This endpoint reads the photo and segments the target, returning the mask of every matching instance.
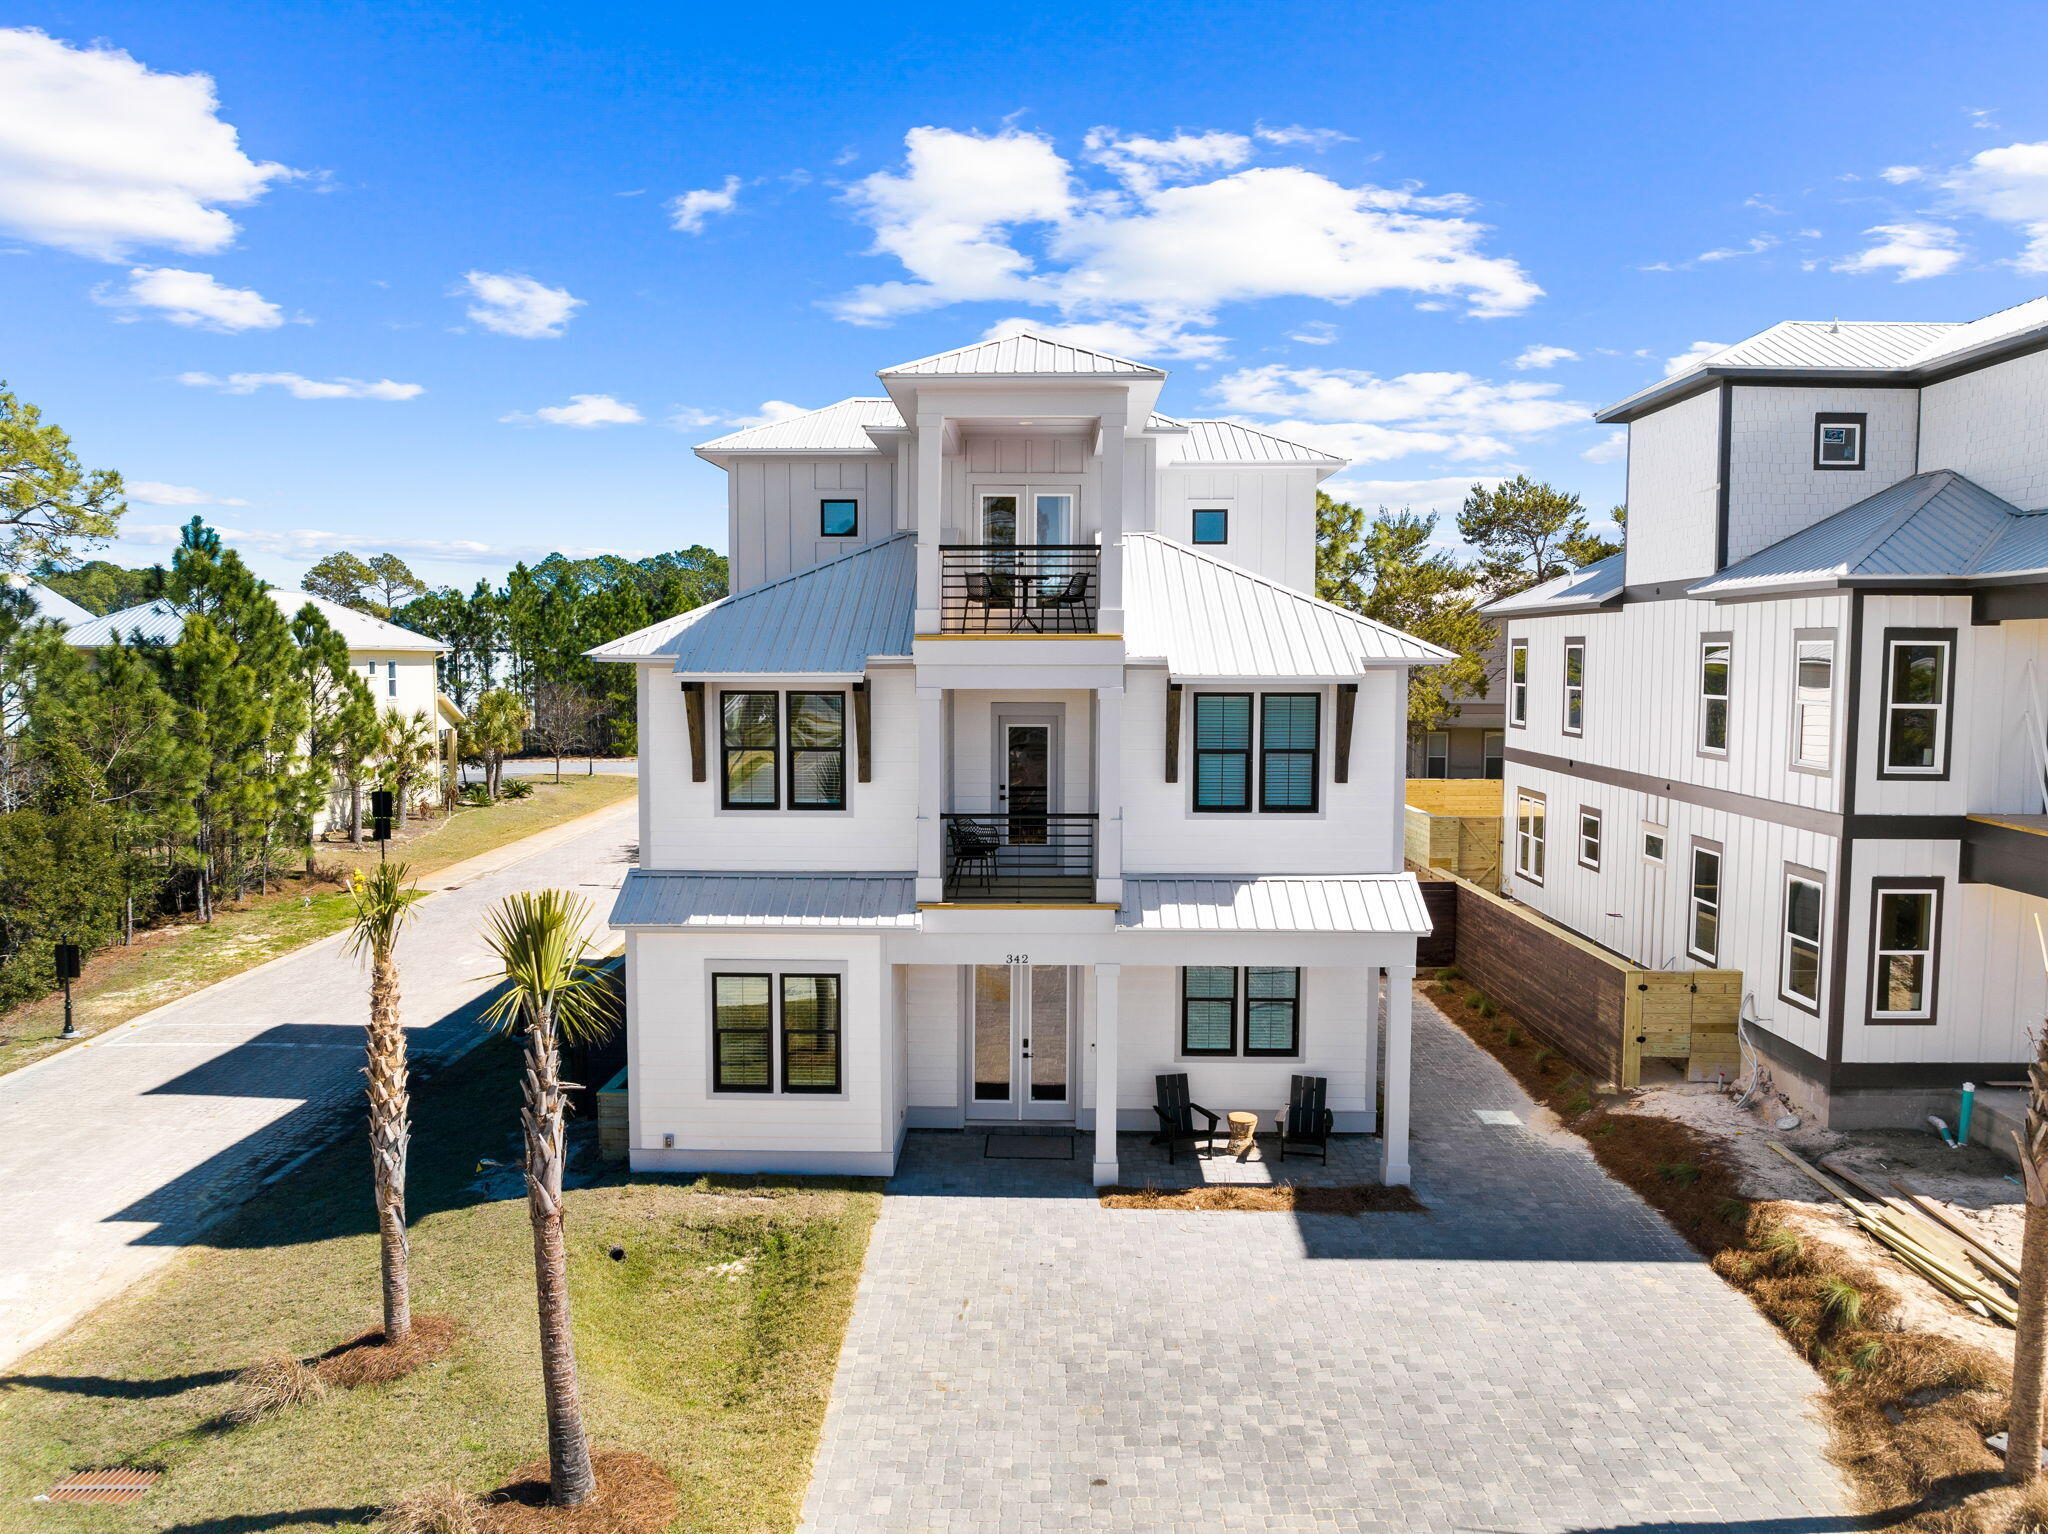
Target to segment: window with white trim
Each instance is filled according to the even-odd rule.
[[[1666,860],[1666,832],[1664,827],[1645,822],[1642,828],[1642,855],[1648,861],[1661,864]]]
[[[1194,769],[1193,806],[1197,811],[1283,813],[1312,813],[1318,810],[1320,695],[1312,693],[1257,694],[1199,693],[1194,697]]]
[[[1722,853],[1720,847],[1694,840],[1691,856],[1690,917],[1688,932],[1688,953],[1708,965],[1717,964],[1719,957],[1719,926],[1722,902]]]
[[[1815,418],[1813,468],[1820,470],[1859,470],[1865,467],[1865,437],[1867,426],[1867,413],[1818,413]]]
[[[1728,749],[1732,662],[1732,639],[1726,636],[1702,636],[1698,657],[1698,750],[1705,754],[1725,755]]]
[[[1504,732],[1495,730],[1482,732],[1483,777],[1489,780],[1501,780],[1504,776]]]
[[[1528,673],[1528,642],[1523,638],[1511,642],[1509,649],[1507,717],[1509,725],[1521,727],[1527,724]]]
[[[1565,734],[1577,735],[1583,733],[1585,641],[1579,637],[1565,640],[1563,655],[1562,692],[1562,727]]]
[[[1811,1010],[1818,1010],[1822,970],[1824,887],[1814,876],[1787,868],[1785,876],[1782,909],[1781,960],[1781,992],[1785,998]]]
[[[1600,811],[1588,806],[1580,806],[1578,828],[1578,862],[1580,866],[1596,871],[1600,869],[1602,845],[1602,819]]]
[[[1953,640],[1947,636],[1886,632],[1886,681],[1883,760],[1885,773],[1937,777],[1945,775]]]
[[[1539,884],[1543,882],[1546,850],[1546,802],[1543,795],[1522,789],[1516,797],[1515,838],[1515,867],[1517,874]]]
[[[1873,887],[1873,972],[1870,1013],[1874,1022],[1930,1021],[1934,1010],[1935,950],[1939,911],[1939,890],[1935,887]]]
[[[1793,766],[1824,772],[1830,770],[1832,755],[1834,660],[1834,640],[1832,635],[1796,638],[1792,732]]]

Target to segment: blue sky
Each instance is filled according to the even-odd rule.
[[[1359,458],[1337,487],[1372,502],[1453,506],[1464,483],[1527,470],[1607,508],[1622,490],[1610,433],[1584,419],[1701,342],[1729,343],[1782,318],[1965,319],[2048,291],[2048,106],[2038,86],[2048,9],[1863,5],[1847,26],[1779,6],[1186,4],[1095,13],[1038,6],[255,5],[16,4],[0,41],[0,128],[0,375],[72,431],[83,457],[141,487],[115,558],[144,562],[194,510],[228,528],[266,576],[290,582],[327,548],[397,549],[432,579],[465,583],[552,548],[646,552],[723,539],[723,477],[688,451],[733,422],[876,390],[873,371],[1025,320],[1170,367],[1166,411],[1239,417]]]

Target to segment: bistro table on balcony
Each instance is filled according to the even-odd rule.
[[[1100,548],[1092,544],[941,545],[942,595],[941,630],[950,633],[1095,633],[1098,609]]]

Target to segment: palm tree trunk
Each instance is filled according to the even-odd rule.
[[[410,1334],[409,1251],[405,1205],[405,1187],[409,1132],[406,1041],[399,1017],[398,969],[389,950],[373,959],[366,1075],[369,1106],[369,1130],[381,1251],[384,1338],[388,1344],[402,1341]]]
[[[350,798],[349,815],[349,840],[351,844],[359,846],[363,840],[362,789],[360,774],[351,774],[348,785]]]
[[[551,1504],[559,1506],[578,1506],[596,1491],[581,1406],[571,1321],[561,1193],[566,1156],[565,1102],[553,1019],[541,1011],[528,1015],[523,1118],[526,1147],[526,1178],[533,1235],[542,1357],[542,1374],[548,1422]]]

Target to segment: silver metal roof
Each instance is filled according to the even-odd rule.
[[[815,673],[858,676],[875,655],[907,656],[912,650],[915,591],[915,535],[906,532],[671,618],[586,652],[599,661],[627,662],[669,660],[680,675],[746,674],[771,675]]]
[[[1281,438],[1237,422],[1218,420],[1190,420],[1185,423],[1190,437],[1179,461],[1183,463],[1291,463],[1342,466],[1348,459]]]
[[[1511,596],[1497,600],[1481,608],[1482,614],[1489,617],[1528,615],[1561,610],[1578,610],[1604,604],[1620,594],[1624,584],[1625,555],[1617,553]]]
[[[319,610],[341,636],[351,652],[413,651],[440,654],[449,648],[436,640],[308,593],[273,587],[268,593],[288,619],[309,603]],[[145,641],[174,642],[183,630],[184,615],[167,600],[161,599],[71,626],[65,638],[73,647],[88,648],[124,641],[139,633]]]
[[[786,419],[746,428],[696,445],[699,454],[768,453],[874,454],[880,450],[866,432],[867,427],[900,428],[904,423],[895,405],[886,398],[854,397]]]
[[[1164,378],[1163,370],[1026,332],[976,343],[880,370],[879,377],[1029,375],[1109,375]]]
[[[1391,664],[1434,664],[1451,658],[1447,652],[1397,630],[1319,600],[1155,534],[1133,533],[1125,537],[1125,636],[1128,655],[1165,658],[1173,675],[1188,677],[1337,679],[1355,677],[1371,666]]]
[[[94,615],[76,603],[45,586],[20,575],[0,575],[0,582],[16,590],[25,592],[37,617],[68,627],[93,621]]]
[[[1363,876],[1126,877],[1117,923],[1119,930],[1165,932],[1367,933],[1424,935],[1433,929],[1413,873]]]
[[[915,874],[855,875],[827,872],[770,874],[631,870],[627,874],[608,921],[612,928],[733,928],[738,927],[916,929]]]

